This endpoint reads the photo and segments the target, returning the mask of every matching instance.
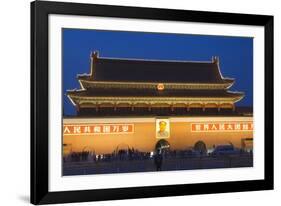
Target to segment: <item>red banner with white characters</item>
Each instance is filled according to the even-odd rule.
[[[232,132],[249,131],[253,131],[253,122],[207,122],[203,123],[192,123],[191,126],[191,132]]]
[[[134,131],[134,124],[74,124],[64,124],[63,129],[63,135],[86,135],[105,134],[124,134],[133,133]]]

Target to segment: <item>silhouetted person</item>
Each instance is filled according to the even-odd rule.
[[[161,171],[163,157],[162,156],[160,149],[159,148],[156,152],[156,154],[154,156],[154,162],[156,167],[156,171]]]

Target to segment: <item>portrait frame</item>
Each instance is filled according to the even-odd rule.
[[[157,139],[162,139],[160,138],[168,139],[170,136],[170,124],[169,119],[160,118],[156,118],[156,134],[155,134]],[[160,125],[163,125],[163,132],[161,132]]]
[[[273,189],[274,181],[273,167],[274,162],[273,149],[273,41],[273,16],[245,14],[241,14],[210,12],[179,10],[129,7],[57,2],[35,1],[31,3],[31,157],[31,179],[30,183],[31,187],[31,203],[36,204],[66,203],[73,202],[111,200],[154,197],[218,193],[263,190],[269,190]],[[219,182],[205,183],[207,182],[188,184],[174,184],[146,186],[113,188],[82,190],[73,189],[68,191],[49,191],[49,157],[50,153],[49,128],[50,122],[49,97],[50,81],[49,66],[49,14],[84,16],[112,17],[119,18],[160,20],[174,22],[194,22],[220,24],[226,24],[264,27],[264,96],[264,179]]]

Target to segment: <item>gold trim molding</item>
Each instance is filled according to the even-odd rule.
[[[93,105],[108,104],[118,106],[118,104],[127,104],[131,105],[142,104],[148,105],[163,104],[173,105],[178,104],[183,104],[187,106],[193,104],[198,104],[207,105],[214,104],[218,105],[227,104],[231,104],[231,105],[243,98],[243,96],[239,97],[230,97],[224,98],[216,97],[218,98],[212,97],[204,97],[206,98],[200,97],[83,97],[75,95],[68,95],[68,96],[73,104],[76,105],[76,104],[81,105],[85,104],[88,105]]]
[[[157,86],[159,85],[159,82],[112,82],[98,81],[94,81],[79,79],[79,83],[80,83],[82,89],[95,88],[102,89],[100,88],[107,89],[153,89],[157,90]],[[167,83],[163,82],[161,83],[165,86],[165,90],[169,89],[178,90],[200,90],[204,89],[208,90],[227,89],[231,87],[233,85],[234,81],[233,82],[217,83]]]

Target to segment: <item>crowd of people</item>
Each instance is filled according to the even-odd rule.
[[[121,149],[112,153],[106,154],[97,154],[93,151],[72,152],[68,155],[64,157],[64,161],[75,162],[80,161],[84,161],[103,162],[107,162],[115,160],[121,160],[119,161],[130,160],[146,160],[152,157],[150,152],[141,152],[133,148],[131,149]]]
[[[116,150],[112,153],[106,154],[97,154],[93,151],[72,152],[68,155],[64,156],[64,161],[67,162],[81,162],[85,161],[96,162],[100,162],[121,161],[144,160],[155,159],[157,155],[164,159],[186,158],[199,157],[204,157],[209,156],[212,154],[205,152],[199,151],[191,149],[182,150],[158,149],[154,150],[156,151],[148,152],[142,152],[136,149],[132,148],[133,149],[127,148],[129,149],[122,149]],[[246,152],[240,151],[244,154]]]

